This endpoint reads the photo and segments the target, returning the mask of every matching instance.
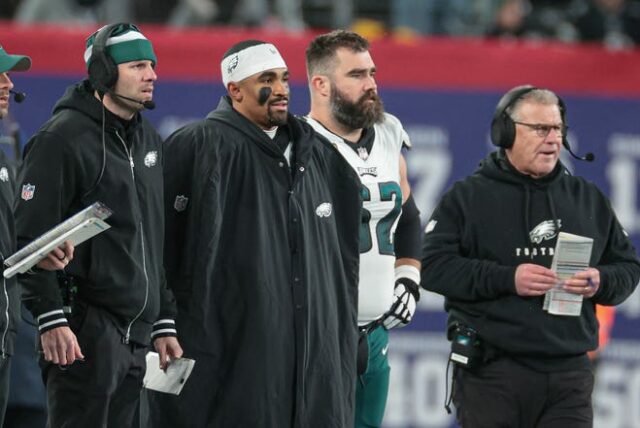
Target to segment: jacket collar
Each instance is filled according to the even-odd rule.
[[[101,126],[103,118],[103,105],[94,95],[94,91],[88,79],[67,87],[64,94],[54,107],[53,112],[55,114],[67,110],[74,110],[88,117]],[[126,129],[122,120],[108,110],[104,108],[104,116],[106,120],[105,128],[112,131],[117,131],[122,136],[134,133],[140,124],[142,119],[141,114],[138,112],[134,115]]]
[[[224,123],[233,128],[251,140],[257,143],[260,148],[271,156],[278,157],[282,157],[282,152],[266,134],[261,128],[234,109],[232,106],[230,97],[225,95],[221,97],[220,101],[216,109],[207,115],[207,120],[212,120]],[[296,154],[296,165],[303,165],[309,157],[315,135],[311,127],[293,115],[289,113],[287,117],[287,124]]]

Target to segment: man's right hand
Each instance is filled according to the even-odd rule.
[[[520,296],[540,296],[544,294],[558,282],[558,279],[554,271],[543,266],[526,263],[518,266],[515,275],[515,283],[516,293]]]
[[[62,366],[71,364],[77,360],[83,360],[84,358],[75,335],[69,327],[64,326],[49,330],[41,334],[41,342],[45,360]]]

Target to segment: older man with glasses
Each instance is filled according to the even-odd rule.
[[[591,427],[593,423],[592,393],[593,377],[587,353],[598,346],[598,325],[595,315],[595,304],[617,305],[632,294],[640,277],[640,264],[630,240],[617,219],[607,199],[595,185],[571,174],[559,160],[562,146],[571,151],[566,136],[566,108],[564,102],[551,91],[530,86],[512,88],[499,102],[491,126],[492,141],[500,149],[487,156],[473,175],[457,183],[444,195],[425,229],[422,266],[422,287],[445,296],[445,307],[448,313],[448,337],[452,342],[451,360],[454,364],[452,399],[456,407],[458,421],[464,428],[494,426],[542,427]],[[569,279],[561,280],[551,267],[560,231],[594,239],[588,267],[577,269]],[[544,309],[545,294],[552,289],[564,291],[570,299],[583,302],[575,314],[556,315]],[[594,156],[589,154],[583,160],[592,160]]]

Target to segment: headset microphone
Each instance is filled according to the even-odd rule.
[[[21,92],[12,90],[8,91],[12,94],[13,94],[14,100],[16,103],[20,103],[24,101],[26,99],[27,95],[25,92]]]
[[[150,100],[146,101],[143,101],[135,99],[118,94],[111,90],[109,90],[109,93],[114,96],[140,104],[147,110],[151,110],[155,109],[156,105],[154,101]]]
[[[591,162],[595,160],[595,156],[593,153],[589,152],[584,155],[586,156],[579,156],[574,153],[571,149],[569,144],[565,137],[562,143],[564,147],[565,147],[572,157],[573,157],[578,160],[584,161]]]
[[[121,95],[108,88],[103,87],[99,89],[101,89],[107,92],[113,96],[140,104],[147,110],[151,110],[155,109],[156,105],[154,101],[150,100],[147,101],[143,101]]]

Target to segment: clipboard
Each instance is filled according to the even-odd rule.
[[[72,242],[75,246],[112,227],[104,221],[113,212],[100,202],[96,202],[46,232],[6,259],[4,263],[7,268],[3,271],[4,278],[10,278],[19,273],[25,273],[43,259],[54,249],[62,245],[66,241]]]

